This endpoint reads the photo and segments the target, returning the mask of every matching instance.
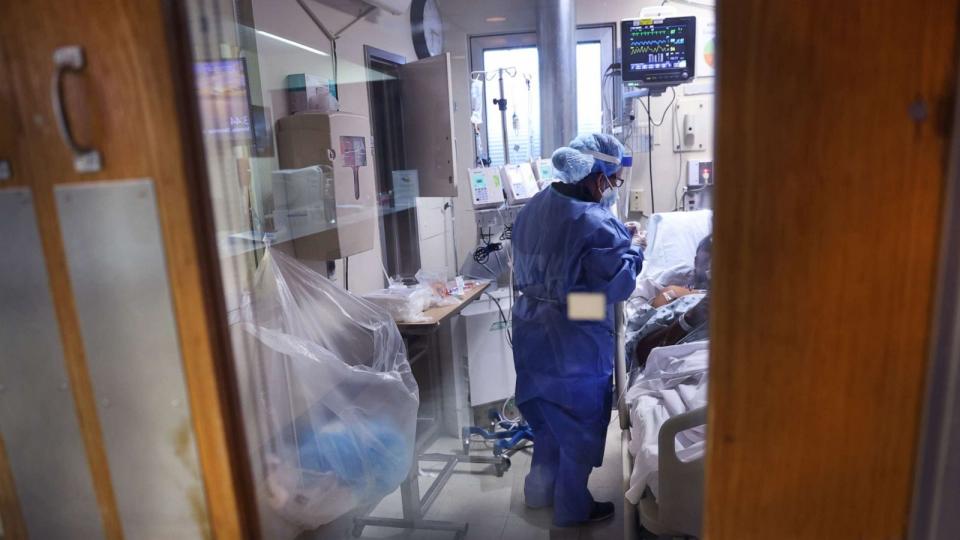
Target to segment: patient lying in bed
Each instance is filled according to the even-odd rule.
[[[630,410],[631,432],[630,452],[636,461],[626,498],[636,504],[648,487],[656,497],[659,493],[659,431],[669,418],[706,406],[707,395],[709,286],[711,271],[712,236],[709,230],[710,214],[670,213],[655,216],[651,224],[654,229],[649,250],[644,251],[649,261],[638,279],[637,289],[627,304],[627,355],[632,381],[625,397]],[[705,425],[677,435],[677,453],[681,460],[687,461],[703,456]]]
[[[708,310],[707,290],[709,289],[712,241],[712,235],[708,235],[699,242],[693,261],[693,266],[679,264],[655,275],[638,277],[638,288],[626,304],[626,356],[628,360],[628,369],[642,368],[651,350],[656,347],[675,344],[694,331],[705,338]]]

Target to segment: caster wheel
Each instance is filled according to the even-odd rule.
[[[511,466],[511,462],[509,458],[503,458],[501,462],[496,464],[495,469],[496,467],[496,473],[498,477],[502,477],[505,472],[509,470]]]
[[[470,451],[470,434],[468,428],[463,428],[461,434],[462,440],[461,438],[463,454],[468,455]]]

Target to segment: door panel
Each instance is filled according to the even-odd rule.
[[[457,185],[456,144],[453,125],[453,101],[450,76],[450,61],[449,52],[440,55],[399,66],[403,107],[404,141],[407,169],[418,170],[420,197],[457,197]]]
[[[99,417],[88,367],[99,360],[81,330],[54,195],[54,187],[72,183],[130,178],[153,178],[156,189],[156,210],[163,242],[154,248],[167,254],[163,268],[169,281],[169,297],[176,324],[176,341],[182,356],[182,382],[186,389],[206,497],[206,516],[219,535],[238,538],[256,522],[256,512],[238,509],[253,499],[246,491],[245,448],[232,389],[233,376],[219,296],[208,291],[219,291],[219,270],[213,248],[205,182],[194,176],[201,152],[186,118],[190,68],[173,55],[186,47],[184,26],[170,24],[181,17],[179,5],[158,0],[77,2],[62,0],[0,3],[0,45],[6,54],[9,83],[16,106],[12,124],[18,128],[14,184],[29,186],[34,194],[39,229],[64,352],[64,365],[71,385],[105,537],[136,536],[137,530],[126,530],[118,509],[119,480],[108,459],[103,419]],[[53,50],[69,43],[83,46],[87,64],[80,72],[67,74],[64,81],[65,108],[78,141],[101,151],[104,168],[96,174],[76,174],[72,156],[59,137],[50,96]],[[167,473],[159,466],[141,472],[145,485]],[[178,441],[168,438],[165,450],[172,450]],[[9,455],[17,441],[4,441]]]
[[[718,23],[720,27],[716,169],[719,175],[715,223],[710,406],[705,530],[707,538],[901,538],[905,536],[927,355],[944,179],[955,76],[957,0],[916,1],[906,10],[892,0],[863,3],[816,1],[803,2],[718,2]]]
[[[18,494],[19,515],[2,512],[3,525],[12,528],[8,533],[12,539],[27,534],[34,538],[104,537],[75,407],[73,393],[64,366],[64,357],[37,225],[32,196],[27,187],[0,189],[0,238],[5,239],[5,256],[0,257],[0,350],[0,432],[4,441],[9,441],[6,453],[12,481],[8,492]],[[25,531],[16,529],[15,521],[24,521]],[[14,502],[4,501],[6,507]]]
[[[211,534],[187,397],[166,272],[152,181],[143,179],[57,186],[55,192],[72,287],[91,380],[94,389],[123,530],[131,538],[206,538]]]

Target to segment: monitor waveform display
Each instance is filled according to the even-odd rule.
[[[645,26],[635,26],[630,29],[629,38],[629,54],[632,60],[629,65],[630,69],[641,71],[652,70],[682,68],[686,66],[685,31],[680,25],[655,27]]]
[[[696,51],[696,16],[683,16],[658,19],[654,18],[622,21],[621,26],[622,75],[624,81],[635,81],[651,87],[669,86],[691,80],[695,75]]]

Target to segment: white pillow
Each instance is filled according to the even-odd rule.
[[[712,210],[699,210],[688,212],[671,212],[654,214],[649,221],[647,227],[648,246],[644,253],[644,262],[640,277],[654,276],[672,267],[679,265],[694,266],[696,251],[699,244],[712,231]]]

